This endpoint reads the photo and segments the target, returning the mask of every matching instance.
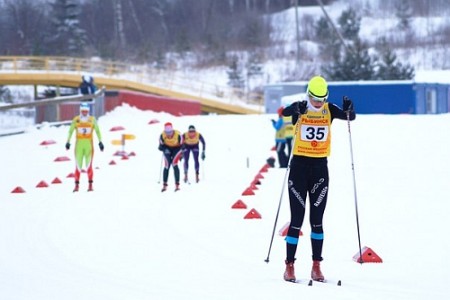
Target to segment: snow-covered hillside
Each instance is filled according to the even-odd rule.
[[[324,8],[335,23],[344,10],[353,7],[361,17],[361,24],[359,36],[373,47],[377,39],[384,37],[395,42],[393,48],[400,62],[404,64],[411,64],[415,69],[417,77],[428,78],[421,73],[436,70],[450,70],[450,62],[447,58],[450,54],[449,48],[444,41],[446,32],[450,31],[450,22],[448,17],[450,9],[440,11],[432,10],[433,2],[430,2],[430,17],[416,16],[411,19],[411,29],[407,31],[400,31],[397,26],[399,21],[395,14],[394,4],[376,0],[361,0],[341,1],[337,0]],[[314,38],[314,25],[324,14],[319,6],[312,6],[306,7],[300,6],[298,10],[299,28],[299,48],[300,64],[297,64],[296,14],[295,7],[269,16],[273,32],[271,38],[273,44],[269,49],[265,49],[267,59],[262,66],[264,74],[259,81],[254,81],[252,88],[255,88],[254,84],[268,84],[283,81],[294,76],[306,81],[311,75],[321,73],[321,67],[325,62],[321,61],[317,44]],[[215,78],[214,82],[219,82],[225,85],[228,80],[226,71],[227,66],[203,69],[201,73],[193,74],[201,79]],[[245,52],[240,55],[244,62],[248,56]],[[415,42],[409,45],[413,37]]]

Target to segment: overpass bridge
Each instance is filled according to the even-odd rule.
[[[247,95],[243,91],[200,81],[193,78],[178,76],[175,72],[159,70],[155,68],[143,65],[133,65],[116,62],[108,62],[68,57],[4,56],[0,56],[0,85],[41,85],[63,87],[78,87],[81,82],[81,75],[90,75],[94,77],[96,85],[103,87],[107,90],[129,90],[181,99],[199,100],[202,112],[222,114],[258,114],[263,112],[262,96]]]

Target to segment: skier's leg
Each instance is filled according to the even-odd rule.
[[[290,224],[286,238],[286,250],[287,252],[286,261],[290,262],[294,262],[297,248],[299,234],[303,223],[305,212],[305,201],[307,193],[306,176],[306,172],[297,166],[292,166],[288,180],[288,190],[290,206],[290,216],[291,214]]]

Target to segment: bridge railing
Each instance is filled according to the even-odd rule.
[[[262,107],[262,93],[251,93],[243,90],[220,85],[216,83],[207,82],[192,77],[192,75],[184,75],[174,70],[159,69],[149,65],[136,65],[118,62],[68,57],[10,56],[0,56],[0,72],[5,71],[17,73],[26,71],[47,72],[73,72],[81,74],[89,74],[103,76],[111,78],[119,78],[126,79],[145,84],[156,86],[170,90],[178,91],[200,97],[237,105],[241,103],[246,105]]]

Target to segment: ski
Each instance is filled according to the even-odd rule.
[[[341,286],[342,284],[341,280],[329,280],[325,279],[324,281],[316,281],[310,280],[308,284],[310,286],[311,286],[315,283],[319,284],[317,285],[324,284],[329,284],[334,285]]]
[[[308,286],[312,286],[315,284],[319,284],[317,285],[324,284],[330,284],[340,286],[342,286],[342,281],[340,280],[335,281],[335,280],[314,281],[312,279],[298,279],[294,281],[286,281],[288,282],[298,284],[303,284]]]

